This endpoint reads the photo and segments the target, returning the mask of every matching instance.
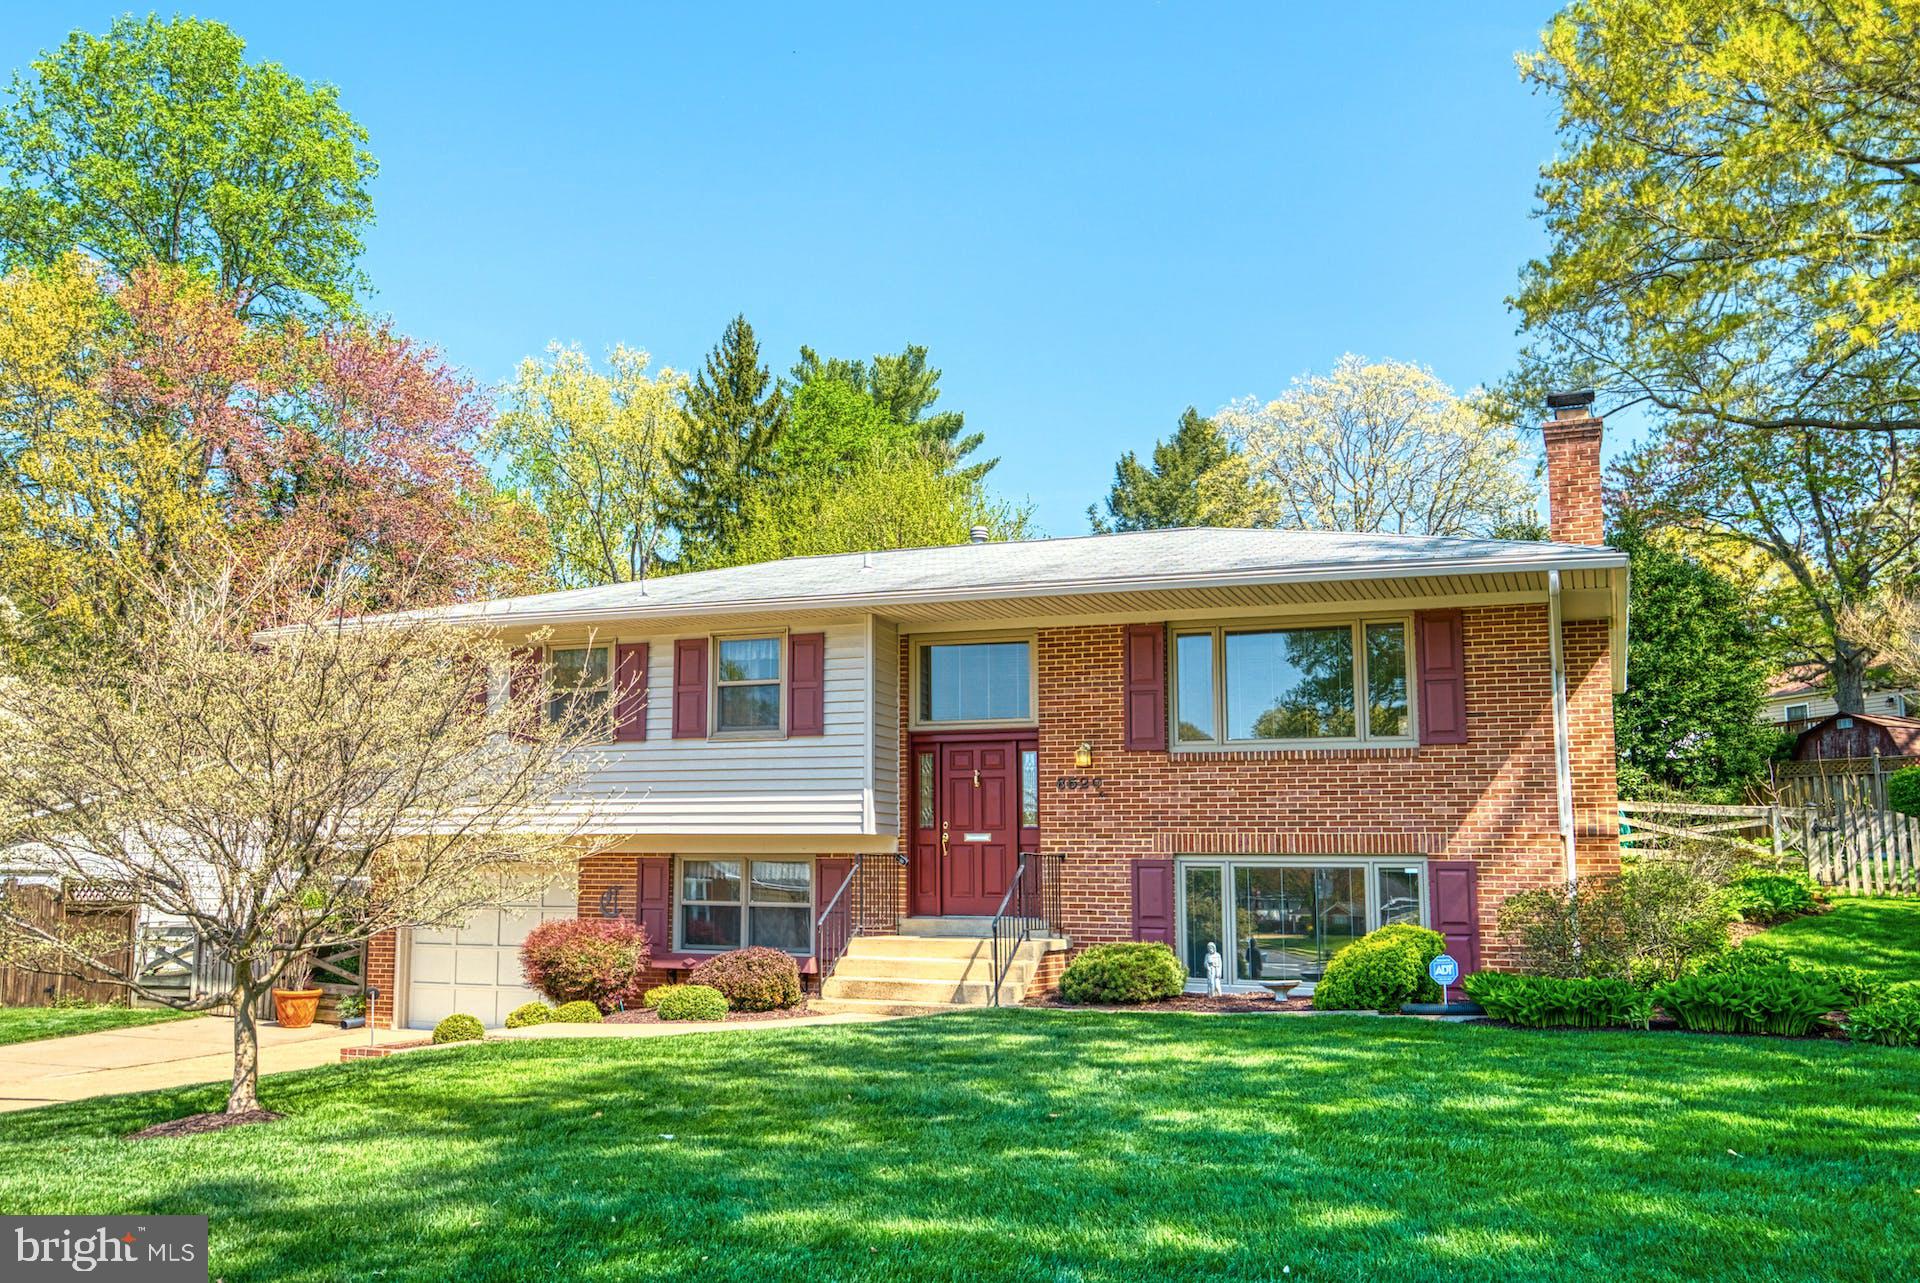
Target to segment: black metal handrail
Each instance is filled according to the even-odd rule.
[[[992,1005],[999,1006],[1001,986],[1022,945],[1039,932],[1054,934],[1060,918],[1060,880],[1057,870],[1065,858],[1059,854],[1045,855],[1035,852],[1021,852],[1010,884],[992,921]]]
[[[853,937],[861,934],[865,893],[861,877],[864,855],[856,854],[853,858],[847,877],[829,900],[816,919],[814,950],[818,982],[823,985],[847,950]],[[904,867],[908,864],[907,857],[896,852],[892,858]],[[843,900],[846,904],[845,912],[840,912]]]

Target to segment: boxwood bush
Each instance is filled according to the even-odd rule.
[[[463,1013],[454,1013],[445,1018],[436,1025],[431,1035],[431,1042],[435,1044],[479,1040],[484,1037],[484,1027],[476,1017]]]
[[[1847,1034],[1853,1041],[1893,1046],[1920,1047],[1920,983],[1907,983],[1894,988],[1875,1000],[1863,1004],[1850,1011],[1846,1021]]]
[[[583,999],[562,1004],[553,1010],[550,1019],[557,1023],[600,1023],[604,1019],[602,1012],[594,1003]]]
[[[1433,930],[1408,924],[1395,924],[1377,929],[1333,955],[1315,989],[1312,1002],[1316,1009],[1398,1011],[1404,1002],[1440,1002],[1443,991],[1427,977],[1427,964],[1445,949],[1443,936]]]
[[[651,956],[646,935],[636,923],[623,919],[559,919],[543,923],[531,930],[521,945],[522,968],[528,984],[556,1003],[589,1001],[602,1011],[613,1011],[640,999],[641,977]]]
[[[802,995],[798,967],[794,957],[780,950],[764,947],[749,947],[720,954],[702,963],[691,972],[690,982],[720,991],[732,1010],[763,1011],[793,1007],[799,1003]]]
[[[554,1009],[544,1002],[536,1001],[521,1005],[509,1013],[505,1022],[506,1028],[520,1028],[548,1023],[556,1018]]]
[[[671,990],[660,998],[655,1008],[661,1020],[715,1021],[723,1019],[728,1009],[728,1002],[724,994],[712,987],[698,984],[662,986]]]
[[[1186,971],[1169,946],[1156,942],[1126,942],[1091,946],[1074,958],[1065,969],[1060,982],[1060,993],[1068,1002],[1126,1004],[1151,1002],[1171,998],[1185,989]]]
[[[1654,989],[1653,1000],[1687,1030],[1726,1033],[1764,1033],[1801,1037],[1817,1028],[1823,1016],[1844,1005],[1841,991],[1823,976],[1798,974],[1789,969],[1690,974]]]
[[[1492,1017],[1523,1027],[1597,1029],[1619,1027],[1647,1028],[1652,1010],[1652,995],[1648,990],[1619,979],[1534,976],[1484,971],[1466,977],[1465,992]]]

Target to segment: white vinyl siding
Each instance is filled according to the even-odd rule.
[[[1774,722],[1787,722],[1789,708],[1806,707],[1805,717],[1811,719],[1823,718],[1838,712],[1838,705],[1830,694],[1801,694],[1770,697],[1763,711],[1763,720]],[[1863,712],[1883,716],[1915,716],[1920,707],[1920,696],[1912,691],[1904,692],[1892,689],[1872,689],[1865,693]]]
[[[873,707],[872,782],[874,819],[877,833],[890,834],[899,832],[900,738],[900,680],[901,658],[898,630],[892,625],[875,619],[871,634]]]
[[[640,637],[622,633],[619,639],[649,642],[647,739],[595,746],[600,765],[586,780],[581,793],[601,806],[593,829],[610,834],[679,834],[856,835],[868,832],[867,801],[874,751],[868,726],[869,690],[874,671],[868,655],[868,622],[864,619],[821,627],[797,624],[793,630],[825,633],[824,735],[793,737],[675,739],[671,733],[675,639],[708,635],[688,632]]]

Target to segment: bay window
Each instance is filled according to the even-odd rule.
[[[1408,624],[1402,618],[1292,627],[1223,626],[1175,630],[1173,643],[1172,720],[1175,750],[1229,746],[1297,745],[1411,741],[1413,732],[1409,694]]]
[[[679,914],[680,947],[692,950],[729,950],[752,944],[804,955],[811,952],[813,889],[812,861],[727,858],[682,859]]]

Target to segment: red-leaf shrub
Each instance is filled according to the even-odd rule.
[[[588,1000],[605,1013],[638,1002],[643,990],[642,976],[650,956],[648,938],[636,923],[623,919],[573,919],[546,922],[531,930],[521,946],[522,969],[527,982],[556,1003]]]
[[[793,957],[779,950],[765,947],[751,947],[716,955],[693,970],[690,979],[693,984],[706,985],[721,992],[735,1011],[763,1011],[795,1006],[800,1002],[801,993],[798,967]]]

